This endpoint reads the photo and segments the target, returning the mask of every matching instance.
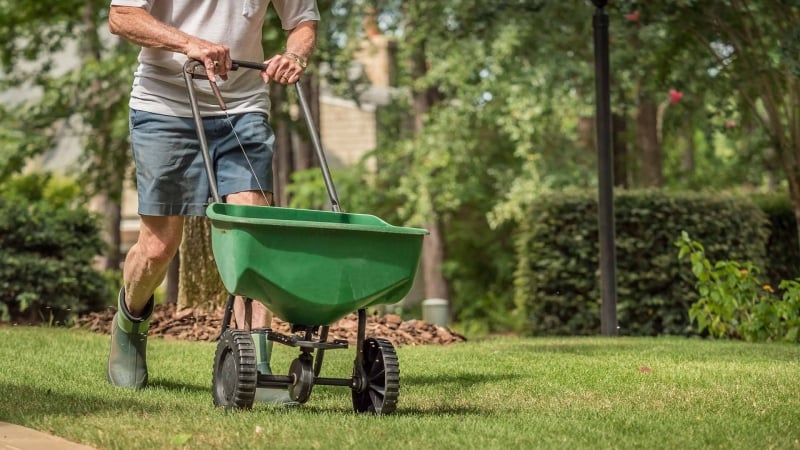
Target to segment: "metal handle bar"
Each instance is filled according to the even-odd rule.
[[[231,70],[238,70],[239,67],[251,69],[262,70],[262,71],[267,69],[268,65],[262,63],[249,61],[236,60],[232,60],[232,66]]]
[[[203,149],[205,166],[212,192],[212,196],[215,202],[222,201],[217,189],[215,177],[201,118],[192,79],[208,79],[207,75],[194,71],[199,67],[205,67],[201,61],[190,59],[184,65],[184,76],[189,93],[190,103],[201,147]],[[295,82],[295,87],[301,112],[304,117],[311,141],[318,159],[331,205],[331,209],[336,212],[340,212],[340,203],[315,124],[307,101],[301,83]],[[232,60],[232,72],[241,68],[260,70],[266,70],[267,65],[259,62]],[[226,109],[225,105],[215,81],[209,80],[212,90],[217,98],[223,111]]]

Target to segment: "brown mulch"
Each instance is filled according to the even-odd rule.
[[[178,310],[175,305],[158,305],[154,311],[148,336],[191,341],[214,341],[220,332],[223,313],[222,307],[212,311],[204,308],[185,308]],[[421,320],[411,320],[403,321],[399,315],[387,314],[382,316],[372,315],[368,316],[366,328],[366,337],[377,337],[389,340],[396,346],[409,345],[446,345],[466,341],[465,337],[449,329]],[[75,327],[105,334],[109,333],[114,310],[110,308],[104,311],[86,314],[78,319]],[[351,344],[356,344],[358,319],[356,313],[352,313],[330,326],[328,340],[346,340]],[[291,334],[290,324],[274,317],[271,328],[275,331],[285,334]]]

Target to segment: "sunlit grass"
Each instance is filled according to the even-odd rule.
[[[103,378],[108,337],[64,329],[0,327],[0,420],[33,427],[100,448],[141,449],[166,448],[315,448],[338,449],[361,448],[411,449],[454,448],[800,448],[800,345],[756,344],[674,338],[588,338],[496,339],[446,346],[400,347],[401,395],[396,414],[378,417],[353,413],[349,388],[315,386],[310,399],[302,408],[280,409],[259,405],[251,411],[226,412],[213,406],[209,387],[215,344],[151,340],[149,351],[151,386],[138,392],[112,388]],[[355,349],[327,351],[322,376],[345,378],[351,374]],[[297,350],[278,346],[273,367],[286,371]]]

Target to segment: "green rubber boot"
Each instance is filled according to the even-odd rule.
[[[255,332],[250,334],[253,340],[256,352],[257,371],[261,374],[268,375],[272,375],[270,364],[271,355],[273,347],[273,342],[267,340],[265,334]],[[259,402],[289,406],[297,405],[300,403],[291,400],[287,388],[256,388],[255,401]]]
[[[148,380],[148,375],[146,361],[146,353],[147,333],[154,306],[154,300],[152,296],[146,306],[142,318],[135,318],[128,310],[124,298],[124,287],[120,292],[118,299],[118,309],[112,320],[110,350],[107,367],[107,380],[113,385],[120,387],[138,389],[145,387]]]

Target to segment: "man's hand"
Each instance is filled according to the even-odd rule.
[[[161,49],[185,54],[204,63],[209,80],[214,80],[217,73],[223,80],[227,80],[227,73],[231,67],[230,51],[227,46],[216,44],[188,34],[157,20],[147,11],[140,7],[134,7],[112,6],[109,12],[109,28],[112,34],[119,35],[132,42],[144,47]]]
[[[260,73],[265,83],[269,83],[272,79],[284,85],[296,83],[302,75],[307,65],[308,59],[314,48],[316,40],[316,33],[317,21],[305,21],[300,23],[293,29],[288,34],[286,46],[287,51],[282,54],[276,55],[264,62],[267,66],[266,70]]]
[[[294,83],[298,81],[303,73],[307,63],[305,59],[300,55],[291,52],[287,52],[283,54],[276,55],[264,62],[267,66],[266,70],[262,71],[261,75],[265,83],[269,83],[272,79],[284,85]]]
[[[229,47],[203,40],[198,38],[193,38],[187,47],[186,54],[189,57],[203,62],[208,76],[209,80],[215,81],[215,75],[219,75],[222,80],[228,80],[227,72],[232,68],[232,62]]]

